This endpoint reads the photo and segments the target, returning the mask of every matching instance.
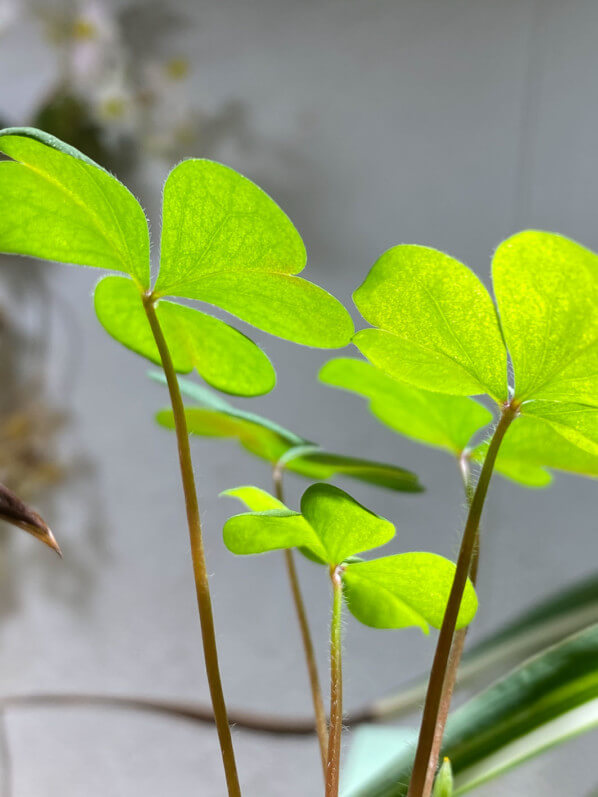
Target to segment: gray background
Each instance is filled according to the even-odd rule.
[[[593,1],[456,0],[299,2],[295,0],[195,3],[175,3],[197,19],[180,41],[193,60],[193,100],[213,114],[233,101],[241,113],[216,155],[256,180],[284,206],[304,236],[310,256],[306,276],[326,287],[346,303],[376,257],[391,244],[414,241],[444,249],[469,264],[486,280],[491,252],[501,239],[526,225],[554,229],[598,249],[597,63],[598,5]],[[91,475],[62,490],[51,514],[66,557],[63,562],[11,533],[11,559],[3,561],[0,679],[6,694],[35,690],[119,692],[207,700],[173,437],[152,425],[152,413],[166,401],[163,389],[146,381],[144,363],[119,347],[96,325],[89,299],[96,274],[53,267],[49,283],[74,309],[81,355],[71,397],[76,445],[94,465]],[[44,709],[7,712],[16,797],[224,794],[213,730],[165,719],[89,710]],[[268,467],[237,453],[234,444],[197,441],[192,444],[200,487],[224,681],[230,706],[306,715],[310,711],[303,664],[280,556],[236,560],[221,544],[221,526],[233,507],[216,497],[221,489],[244,482],[268,486]],[[319,385],[313,378],[328,353],[303,349],[257,334],[280,373],[275,392],[249,405],[334,449],[404,464],[418,472],[429,489],[426,497],[393,495],[351,484],[358,499],[395,521],[399,534],[388,550],[428,549],[453,556],[464,516],[457,471],[446,456],[397,438],[368,417],[361,401]],[[595,485],[588,481],[559,475],[549,491],[526,491],[496,478],[486,513],[479,616],[471,635],[479,636],[547,592],[593,570],[596,557]],[[376,633],[346,620],[346,706],[355,708],[429,666],[435,641],[415,631]],[[304,796],[321,793],[315,742],[277,740],[234,731],[246,797]],[[479,795],[585,795],[597,780],[593,733],[478,791]],[[50,78],[48,54],[17,31],[1,45],[0,70],[1,106],[25,116]],[[301,562],[301,575],[325,674],[328,602],[325,578],[317,568]],[[158,190],[168,167],[153,166],[138,188],[158,230]],[[60,317],[51,336],[52,361],[64,365],[66,344]],[[295,499],[304,485],[289,479],[289,495]],[[215,155],[208,142],[196,155]]]

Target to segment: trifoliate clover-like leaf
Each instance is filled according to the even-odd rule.
[[[349,609],[358,620],[368,626],[384,629],[418,626],[427,634],[430,626],[440,629],[454,578],[455,565],[443,557],[432,553],[414,552],[388,556],[365,562],[352,563],[346,566],[343,575],[344,594]],[[457,627],[461,628],[469,624],[477,612],[477,598],[472,584],[468,580],[460,608]]]
[[[8,128],[0,132],[0,151],[13,160],[0,162],[0,251],[66,263],[119,271],[129,274],[143,290],[149,288],[149,235],[146,217],[135,197],[114,177],[80,152],[48,134],[32,128]]]
[[[317,563],[334,567],[340,566],[344,597],[350,610],[359,621],[374,628],[398,628],[417,626],[427,633],[430,625],[440,628],[454,577],[455,565],[441,556],[418,552],[394,555],[364,562],[355,555],[387,543],[394,535],[394,527],[390,522],[373,514],[341,490],[330,485],[318,484],[307,489],[301,501],[301,514],[292,511],[271,495],[256,487],[244,486],[225,491],[224,495],[238,499],[253,511],[230,518],[225,524],[223,533],[225,545],[235,554],[253,554],[288,548],[297,548]],[[471,622],[477,609],[477,599],[472,585],[468,580],[459,613],[458,628]]]
[[[292,548],[305,548],[320,560],[334,567],[350,557],[385,544],[394,536],[394,525],[387,520],[372,513],[339,488],[325,484],[316,484],[309,487],[303,495],[301,502],[301,514],[285,509],[275,509],[238,515],[229,519],[224,526],[224,543],[235,554],[255,554],[277,549]]]
[[[251,396],[260,395],[271,390],[276,380],[274,368],[262,350],[242,333],[220,320],[195,309],[159,299],[156,304],[156,313],[169,348],[175,369],[181,373],[187,373],[194,369],[210,384],[222,391],[238,395]],[[101,280],[96,287],[94,298],[96,315],[108,333],[125,346],[155,363],[160,364],[160,356],[136,286],[131,280],[123,277],[109,276]]]
[[[492,268],[494,289],[500,313],[501,325],[513,365],[516,397],[522,401],[533,398],[598,405],[598,255],[575,242],[558,234],[529,230],[514,235],[499,246],[494,256]]]
[[[420,492],[422,488],[416,475],[398,466],[329,452],[266,418],[253,413],[247,413],[216,397],[190,381],[183,379],[179,381],[181,390],[207,407],[185,407],[188,430],[193,435],[236,439],[245,450],[275,465],[314,480],[327,480],[337,476],[343,476],[402,492]],[[165,428],[174,429],[174,418],[172,410],[164,409],[157,413],[156,421]]]
[[[552,426],[556,431],[576,446],[593,455],[598,456],[598,406],[589,406],[576,403],[536,400],[523,405],[522,414],[540,419]]]
[[[395,378],[426,390],[464,396],[487,393],[500,402],[508,399],[506,352],[493,302],[484,286],[473,272],[460,262],[441,252],[423,246],[399,245],[385,252],[374,265],[364,282],[354,293],[354,302],[364,318],[377,328],[361,330],[352,341],[371,363]]]
[[[353,332],[353,325],[348,313],[336,299],[319,287],[296,276],[306,265],[306,251],[299,234],[288,217],[269,196],[251,181],[226,166],[207,160],[186,160],[173,169],[165,183],[160,271],[155,288],[155,294],[191,298],[212,304],[269,333],[305,345],[323,348],[335,348],[347,345]]]
[[[356,393],[369,399],[370,412],[384,424],[399,433],[420,442],[446,450],[457,456],[461,454],[476,433],[492,421],[493,413],[473,399],[461,396],[454,396],[422,390],[397,381],[369,363],[361,360],[346,358],[337,358],[326,363],[319,372],[319,379],[326,384]]]

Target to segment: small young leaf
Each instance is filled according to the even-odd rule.
[[[354,330],[350,315],[337,300],[321,288],[296,276],[306,265],[306,252],[301,238],[289,219],[269,196],[249,180],[228,167],[206,160],[187,160],[175,168],[168,177],[164,191],[161,267],[155,290],[156,295],[170,295],[200,300],[216,306],[269,333],[304,345],[322,348],[338,348],[348,344]]]
[[[432,797],[453,797],[454,791],[454,782],[451,764],[449,758],[445,757],[443,762],[436,776],[433,793]]]
[[[402,245],[389,250],[375,263],[363,284],[354,294],[354,300],[363,317],[379,329],[365,329],[355,335],[354,344],[375,365],[392,377],[426,390],[457,395],[471,395],[487,393],[500,402],[507,398],[507,374],[506,351],[499,327],[495,308],[487,291],[476,275],[460,262],[436,250],[420,246]]]
[[[455,565],[443,557],[429,553],[414,552],[388,556],[370,561],[347,565],[343,577],[345,596],[349,609],[360,622],[375,628],[401,628],[415,625],[420,627],[425,633],[429,633],[429,625],[440,629],[454,577]],[[477,611],[477,598],[473,586],[468,581],[461,606],[457,627],[463,627],[470,623]]]
[[[0,132],[0,151],[13,160],[0,162],[0,251],[61,262],[124,272],[132,276],[142,289],[149,288],[149,232],[144,212],[134,196],[114,177],[81,153],[50,135],[31,128],[8,128]]]
[[[305,548],[318,559],[334,567],[354,555],[387,543],[394,535],[394,527],[389,521],[375,515],[338,488],[324,484],[316,484],[309,487],[303,495],[301,503],[302,514],[298,514],[285,509],[278,509],[237,515],[229,519],[224,525],[224,543],[235,554],[251,554],[286,548]],[[242,501],[247,497],[253,502],[257,496],[243,493]]]
[[[598,477],[598,457],[580,448],[569,441],[552,426],[530,415],[523,415],[512,424],[503,441],[496,460],[495,468],[498,473],[521,484],[531,487],[543,487],[549,485],[552,479],[549,469],[565,471],[591,477]],[[473,450],[473,458],[477,461],[483,461],[488,447],[488,440]]]
[[[370,410],[380,421],[399,433],[424,443],[447,450],[459,456],[469,443],[474,434],[492,421],[492,413],[474,400],[461,396],[453,396],[421,390],[397,381],[369,363],[357,359],[339,358],[326,362],[319,374],[320,381],[330,385],[357,393],[370,399]]]
[[[598,256],[575,242],[556,234],[531,230],[512,236],[499,246],[493,259],[493,281],[504,335],[512,359],[515,378],[515,394],[518,399],[538,398],[598,405]]]
[[[267,356],[249,338],[220,320],[194,309],[166,301],[156,303],[156,312],[169,347],[175,368],[178,372],[187,373],[195,368],[208,383],[225,392],[247,396],[260,395],[271,390],[275,383],[275,372]],[[141,300],[138,289],[130,279],[110,275],[101,280],[96,287],[94,301],[97,316],[107,332],[122,344],[155,363],[160,364],[160,357]]]
[[[536,400],[522,405],[522,413],[545,421],[570,442],[593,455],[598,455],[598,407],[572,403]]]

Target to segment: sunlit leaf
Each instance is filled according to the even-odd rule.
[[[0,251],[50,260],[125,272],[131,275],[143,289],[149,288],[149,232],[144,212],[135,198],[118,180],[81,153],[50,135],[31,128],[10,128],[0,131],[0,151],[13,160],[0,162]]]
[[[415,552],[394,555],[348,565],[343,576],[345,595],[349,609],[360,622],[376,628],[398,628],[416,625],[428,634],[430,624],[434,629],[441,626],[454,577],[455,565],[443,557],[430,553]],[[457,627],[463,627],[471,622],[477,610],[477,599],[473,586],[468,581],[461,605]]]
[[[493,280],[502,326],[513,364],[516,394],[519,399],[538,398],[598,405],[598,256],[575,242],[554,233],[529,230],[513,236],[499,246],[493,259]]]
[[[237,439],[247,451],[273,464],[283,465],[287,469],[313,480],[326,480],[338,476],[344,476],[396,490],[407,492],[418,492],[423,489],[415,475],[409,471],[394,465],[324,451],[314,444],[266,418],[239,410],[219,397],[214,397],[188,380],[180,380],[181,390],[210,408],[187,407],[185,411],[189,432],[194,435]],[[157,423],[167,428],[174,429],[174,417],[171,409],[164,409],[156,414]]]
[[[369,363],[357,359],[339,358],[327,362],[320,371],[319,378],[324,383],[357,393],[369,399],[371,412],[383,423],[399,433],[424,443],[444,449],[459,456],[476,432],[491,422],[493,416],[490,411],[474,400],[463,396],[454,396],[422,390],[397,381]]]
[[[285,548],[306,548],[322,561],[334,566],[354,555],[384,544],[394,536],[394,526],[388,521],[372,513],[343,491],[331,485],[318,484],[310,486],[303,495],[301,503],[301,514],[279,509],[238,515],[229,519],[224,526],[224,542],[233,553],[250,554]]]
[[[177,166],[168,177],[164,191],[161,267],[155,290],[156,295],[170,295],[200,300],[216,306],[269,333],[305,345],[324,348],[335,348],[347,345],[353,333],[353,325],[348,313],[336,299],[319,287],[296,276],[305,267],[306,255],[302,240],[289,219],[270,197],[249,180],[228,167],[206,160],[187,160]]]
[[[575,445],[593,455],[598,457],[598,407],[566,402],[543,401],[539,400],[523,404],[522,413],[542,420],[549,424],[561,435]]]
[[[195,368],[206,381],[221,390],[240,395],[259,395],[271,390],[275,383],[275,372],[266,355],[247,337],[220,320],[194,309],[166,301],[156,303],[156,312],[177,371],[186,373]],[[122,344],[159,365],[160,357],[137,288],[130,279],[110,275],[99,282],[94,293],[95,310],[99,320],[107,331]]]
[[[551,747],[598,725],[598,625],[593,625],[535,656],[460,707],[449,717],[443,743],[443,754],[450,757],[455,779],[455,795],[463,794]],[[348,793],[346,797],[406,797],[414,751],[412,747],[400,752],[383,771]]]
[[[598,456],[574,444],[560,433],[560,428],[530,415],[522,415],[510,427],[503,441],[496,460],[495,468],[498,473],[519,483],[532,487],[544,487],[551,483],[552,477],[549,471],[553,469],[598,478]],[[488,440],[474,448],[472,456],[477,461],[483,461],[488,447]]]
[[[483,284],[466,266],[439,251],[420,246],[402,245],[388,250],[374,265],[365,281],[354,295],[354,300],[363,317],[378,329],[365,329],[355,334],[354,343],[370,362],[393,377],[423,389],[458,395],[472,395],[486,393],[501,401],[507,398],[507,376],[506,353],[493,303]]]

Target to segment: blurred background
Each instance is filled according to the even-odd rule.
[[[492,250],[503,238],[526,226],[552,229],[598,249],[598,80],[598,5],[590,0],[327,0],[288,0],[53,3],[6,0],[0,3],[0,115],[4,124],[36,124],[65,138],[114,171],[139,196],[158,233],[161,185],[174,162],[189,154],[224,161],[256,181],[285,208],[304,237],[310,257],[305,275],[352,307],[351,295],[381,251],[398,242],[422,243],[445,250],[473,267],[487,284]],[[0,529],[0,695],[46,691],[133,694],[208,702],[174,438],[154,425],[153,414],[168,401],[163,387],[147,381],[146,364],[108,338],[95,319],[89,299],[98,274],[5,257],[0,264],[0,481],[18,490],[47,516],[63,548],[64,561],[7,528]],[[213,729],[162,717],[92,708],[9,708],[2,717],[12,768],[12,797],[220,795],[225,792]],[[302,654],[283,568],[276,555],[247,560],[234,558],[221,543],[221,524],[237,508],[216,496],[227,487],[250,482],[269,488],[269,467],[241,454],[234,443],[197,441],[192,444],[200,488],[225,690],[231,707],[309,717],[310,704]],[[428,493],[404,496],[352,483],[349,488],[360,501],[396,522],[398,534],[389,551],[422,549],[454,556],[464,517],[459,475],[450,458],[397,437],[369,417],[361,400],[318,384],[314,375],[331,353],[299,348],[252,331],[279,371],[278,387],[268,397],[238,402],[336,450],[403,465],[419,473]],[[559,475],[548,490],[528,491],[495,477],[485,516],[479,614],[470,636],[476,639],[542,596],[596,569],[596,486],[583,478]],[[349,709],[388,692],[429,667],[435,642],[415,630],[383,634],[346,620],[346,704]],[[280,739],[234,731],[246,797],[303,797],[320,792],[319,754],[314,739]],[[474,792],[482,796],[586,794],[597,784],[594,731]],[[299,564],[325,681],[329,588],[319,569],[303,561]],[[289,477],[287,490],[293,502],[306,484]]]

